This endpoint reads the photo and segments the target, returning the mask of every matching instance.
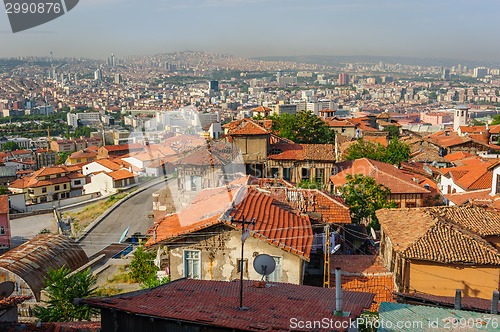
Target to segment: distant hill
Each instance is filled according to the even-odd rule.
[[[394,64],[399,63],[404,65],[425,66],[443,66],[448,67],[455,66],[458,64],[466,65],[470,67],[482,66],[493,67],[500,67],[500,62],[495,63],[484,61],[476,61],[453,59],[427,58],[386,56],[369,56],[365,55],[347,56],[310,55],[305,55],[301,56],[277,56],[255,57],[251,59],[263,61],[285,61],[301,63],[324,65],[337,66],[347,63],[377,63],[381,62]]]

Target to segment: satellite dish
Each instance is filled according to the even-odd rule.
[[[0,283],[0,298],[6,298],[10,296],[14,291],[15,287],[15,285],[14,283],[10,281],[5,281],[7,282]]]
[[[335,253],[340,249],[341,245],[339,244],[338,244],[333,248],[331,250],[331,254],[334,254]]]
[[[370,227],[372,237],[375,241],[377,239],[375,231],[372,227],[371,229]]]
[[[269,275],[273,273],[276,267],[276,264],[274,258],[273,258],[269,255],[265,254],[261,254],[254,258],[253,266],[256,272],[264,277]]]

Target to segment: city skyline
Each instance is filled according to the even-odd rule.
[[[57,57],[79,57],[104,58],[113,53],[120,57],[189,50],[227,53],[245,57],[305,55],[356,55],[440,58],[486,61],[499,61],[500,45],[494,42],[497,30],[493,22],[500,13],[500,6],[495,0],[488,0],[479,2],[468,0],[431,2],[427,0],[418,2],[404,0],[394,4],[387,0],[375,2],[366,0],[344,1],[317,0],[306,3],[294,0],[190,0],[184,1],[174,0],[166,3],[156,0],[145,1],[139,4],[130,0],[81,1],[74,10],[51,22],[24,32],[13,34],[10,30],[6,13],[0,14],[0,57],[29,56],[47,56],[52,50]]]

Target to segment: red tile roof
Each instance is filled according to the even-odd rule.
[[[477,157],[473,158],[468,158],[461,161],[464,165],[464,166],[444,168],[440,170],[443,175],[449,178],[453,178],[454,183],[458,185],[465,190],[475,190],[491,188],[493,177],[493,171],[490,166],[492,166],[492,162],[483,160]]]
[[[448,161],[453,162],[459,160],[465,159],[466,158],[473,157],[474,155],[464,151],[459,151],[452,153],[445,156],[443,157]]]
[[[335,321],[349,321],[360,315],[364,309],[370,307],[374,294],[350,292],[343,292],[343,310],[351,313],[349,317],[339,318],[334,315],[335,305],[335,289],[277,283],[270,287],[255,288],[252,281],[244,281],[244,306],[250,310],[239,310],[239,282],[209,281],[203,280],[181,279],[156,288],[105,298],[86,298],[82,302],[94,307],[112,309],[138,315],[174,321],[194,322],[196,324],[242,331],[290,331],[290,318],[309,321],[314,320],[320,321],[325,318]]]
[[[231,222],[230,219],[239,220],[245,219],[249,221],[255,218],[255,224],[251,229],[251,236],[264,240],[273,245],[308,259],[310,254],[313,237],[310,219],[306,216],[301,216],[294,212],[290,207],[251,187],[245,186],[241,183],[233,183],[228,186],[204,190],[198,195],[190,206],[179,213],[167,216],[147,232],[154,235],[145,245],[150,246],[163,241],[174,240],[178,237],[198,231],[219,224],[224,224],[236,228],[241,228],[241,224]]]
[[[260,192],[253,188],[249,188],[244,199],[232,210],[227,214],[236,220],[250,220],[255,219],[255,224],[250,227],[250,232],[253,237],[264,239],[271,244],[290,252],[308,258],[310,254],[313,239],[313,235],[310,221],[307,216],[300,216],[290,211],[290,208],[275,200],[269,195]],[[236,224],[236,227],[241,229],[241,224]]]
[[[8,195],[1,195],[0,198],[0,214],[8,214],[9,210],[9,199]]]
[[[228,124],[227,127],[229,130],[228,135],[265,135],[270,134],[270,130],[259,124],[255,120],[245,118],[244,120],[234,121]]]
[[[486,189],[472,191],[468,191],[460,193],[449,194],[445,195],[446,199],[447,199],[457,206],[465,203],[469,201],[475,203],[490,205],[493,201],[493,199],[490,195],[491,189]]]
[[[475,218],[472,222],[467,220],[472,216],[465,214],[467,207],[435,207],[431,208],[397,209],[383,209],[376,212],[383,231],[393,244],[393,250],[400,253],[406,258],[451,264],[500,265],[500,252],[488,242],[482,239],[478,234],[471,231],[472,228],[476,228],[480,225],[488,224],[489,218],[484,216],[485,209],[474,211]],[[459,209],[454,212],[446,212],[445,209]],[[455,215],[454,219],[450,221],[448,215]]]
[[[124,179],[134,178],[135,177],[134,174],[124,169],[122,169],[120,170],[107,173],[106,174],[110,176],[116,181]]]
[[[299,144],[291,143],[292,144],[283,143],[277,144],[271,145],[271,153],[268,157],[268,159],[275,160],[297,160],[304,161],[308,160],[315,161],[328,161],[335,162],[336,160],[334,144]],[[274,149],[275,153],[272,153]]]
[[[94,161],[97,163],[104,167],[105,167],[113,171],[115,171],[121,169],[121,166],[118,164],[108,159],[101,159]]]
[[[376,182],[389,188],[392,194],[412,193],[417,194],[425,194],[430,192],[413,181],[414,174],[401,170],[389,164],[364,158],[356,160],[336,164],[340,171],[340,172],[330,178],[332,182],[336,187],[340,187],[346,184],[347,180],[346,178],[348,174],[360,174],[374,178]]]
[[[275,186],[271,183],[261,184],[259,186],[267,191],[276,199],[303,213],[309,213],[312,219],[317,219],[318,214],[320,217],[320,221],[325,223],[346,224],[352,223],[349,207],[346,205],[340,197],[335,197],[322,191],[314,189],[305,189],[287,188],[283,186],[279,187]]]

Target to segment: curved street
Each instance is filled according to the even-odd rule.
[[[107,216],[95,227],[81,239],[79,243],[89,257],[103,249],[112,243],[118,242],[125,230],[130,226],[128,233],[129,236],[137,232],[144,234],[153,224],[153,219],[147,217],[152,211],[152,194],[157,191],[165,187],[167,183],[163,182],[141,192],[127,200],[120,206],[113,211]]]

